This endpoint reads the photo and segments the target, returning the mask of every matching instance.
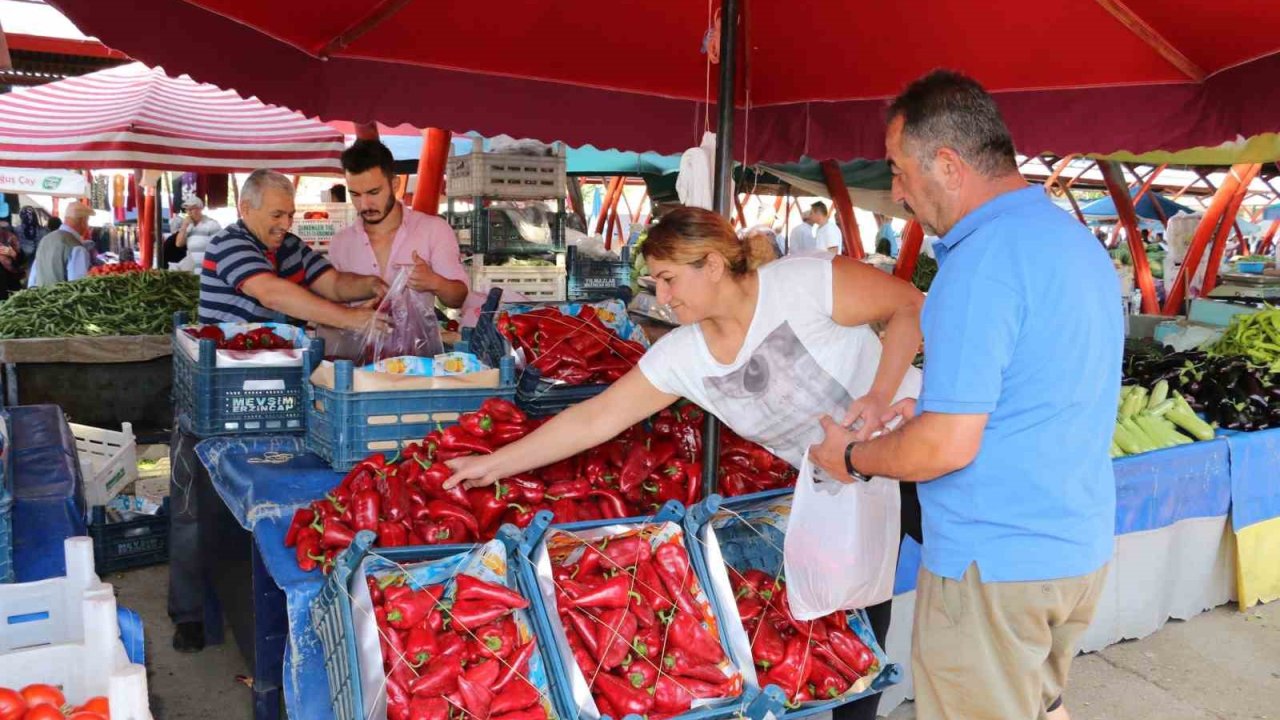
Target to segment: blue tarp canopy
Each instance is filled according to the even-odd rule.
[[[1180,212],[1192,213],[1196,210],[1175,202],[1159,194],[1148,192],[1135,205],[1136,214],[1143,219],[1160,221],[1160,217],[1155,208],[1154,202],[1158,201],[1166,218],[1175,216]],[[1117,213],[1114,201],[1108,196],[1080,208],[1082,213],[1087,219],[1094,219],[1117,218]],[[1130,188],[1130,197],[1136,196],[1139,188]]]
[[[599,150],[589,145],[579,148],[568,148],[566,155],[567,172],[572,175],[601,175],[606,176],[629,175],[635,176],[676,174],[679,170],[680,155],[665,155],[649,152],[641,153],[612,150]],[[397,170],[403,172],[416,172],[418,160],[422,151],[423,140],[421,136],[389,135],[383,135],[380,139],[391,151],[397,163]],[[453,154],[467,154],[471,152],[474,140],[468,138],[456,137],[452,139]]]
[[[1280,204],[1268,206],[1264,211],[1263,216],[1263,220],[1275,220],[1280,219]]]

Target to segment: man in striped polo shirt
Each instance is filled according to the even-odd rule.
[[[200,323],[285,321],[300,324],[304,321],[351,330],[362,330],[372,325],[383,331],[389,329],[388,320],[374,309],[388,288],[380,277],[341,272],[290,232],[295,210],[293,182],[280,173],[263,169],[252,173],[241,188],[239,207],[241,219],[214,237],[209,243],[202,264],[199,316]],[[181,429],[176,417],[171,440],[169,616],[176,625],[172,647],[182,652],[196,652],[204,648],[203,601],[206,594],[199,542],[197,482],[207,482],[207,472],[193,451],[199,439]],[[353,308],[345,304],[370,300]]]
[[[386,330],[386,319],[376,315],[375,307],[388,288],[380,277],[341,272],[290,232],[295,209],[293,184],[285,175],[262,168],[249,176],[241,191],[239,205],[241,219],[212,238],[203,260],[198,320],[203,323],[231,322],[304,321],[349,330],[360,330],[374,323]],[[372,299],[376,301],[355,307],[344,304]]]

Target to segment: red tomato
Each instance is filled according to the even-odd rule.
[[[31,706],[24,717],[24,720],[65,720],[65,716],[61,712],[60,708],[50,704],[41,704]]]
[[[16,691],[8,688],[0,688],[0,720],[20,720],[27,709],[27,704],[23,697]]]
[[[66,704],[65,696],[57,687],[46,684],[33,684],[25,687],[21,690],[21,694],[29,706],[33,708],[42,704],[47,704],[59,708]]]
[[[76,712],[85,712],[96,713],[105,716],[109,716],[109,702],[107,697],[103,696],[97,696],[90,699],[75,709]]]

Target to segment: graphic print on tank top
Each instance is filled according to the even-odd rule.
[[[819,420],[824,414],[840,418],[853,401],[846,388],[826,371],[810,353],[787,322],[783,322],[765,338],[741,367],[723,376],[703,378],[704,387],[722,417],[733,418],[734,430],[740,435],[771,449],[789,462],[798,463],[805,448],[822,440],[823,434]]]

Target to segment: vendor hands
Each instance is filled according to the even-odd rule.
[[[348,319],[342,328],[347,330],[366,331],[373,324],[373,332],[378,335],[388,333],[394,328],[390,316],[378,312],[376,308],[366,305],[359,307],[348,308]]]
[[[417,292],[435,292],[445,279],[433,270],[430,264],[421,258],[415,250],[413,254],[413,270],[408,281],[409,288]]]
[[[444,482],[443,487],[447,490],[464,483],[467,488],[483,487],[492,485],[502,478],[498,465],[494,455],[473,456],[461,457],[449,460],[445,463],[453,472],[452,476]]]
[[[825,471],[832,478],[846,483],[852,481],[846,470],[844,458],[845,449],[851,442],[855,442],[855,432],[838,423],[831,416],[824,416],[819,420],[824,432],[824,438],[821,444],[812,446],[809,455],[814,464]]]
[[[381,277],[375,276],[366,276],[366,296],[370,299],[366,306],[377,307],[385,297],[388,292],[389,288],[387,284]]]

